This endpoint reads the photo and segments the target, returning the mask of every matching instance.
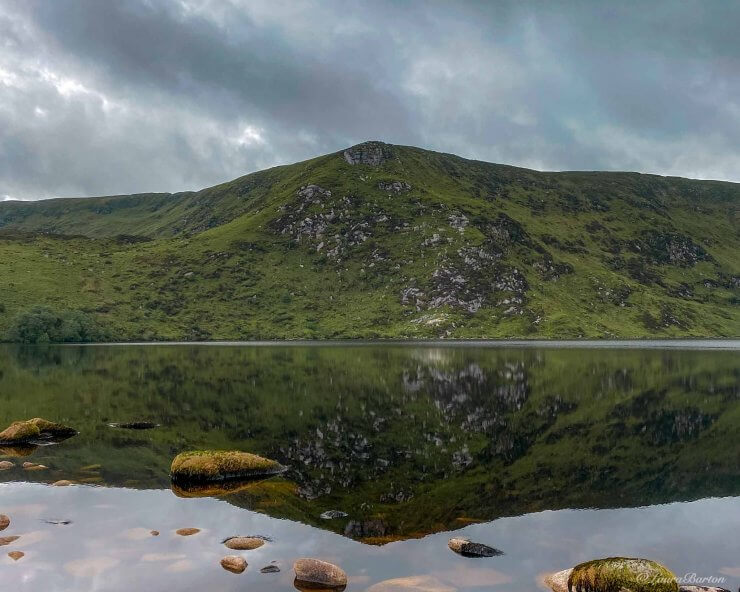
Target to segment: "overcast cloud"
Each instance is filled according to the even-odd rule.
[[[262,168],[308,158],[370,139],[420,146],[473,158],[549,170],[629,170],[740,182],[740,2],[381,2],[264,0],[0,0],[0,198],[35,199],[48,197],[198,189]]]

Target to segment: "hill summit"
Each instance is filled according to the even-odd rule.
[[[262,171],[202,191],[1,203],[0,213],[0,336],[16,341],[331,338],[419,338],[739,336],[740,238],[737,216],[740,185],[629,173],[593,172],[543,172],[476,161],[417,148],[372,141],[311,160]]]

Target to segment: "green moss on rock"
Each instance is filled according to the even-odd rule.
[[[239,451],[194,451],[179,454],[173,461],[171,467],[171,476],[174,481],[216,481],[234,479],[244,479],[255,478],[273,475],[283,472],[286,468],[276,461],[253,454]]]
[[[53,438],[65,438],[78,434],[75,429],[60,423],[52,422],[42,418],[37,417],[27,421],[27,423],[34,425],[38,428],[42,436]]]
[[[572,592],[678,592],[679,588],[676,578],[668,569],[655,561],[637,558],[614,557],[594,560],[580,564],[574,567],[568,579],[568,590]]]

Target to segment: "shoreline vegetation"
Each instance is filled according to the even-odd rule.
[[[31,343],[326,339],[573,339],[740,337],[740,234],[738,220],[740,184],[626,173],[543,172],[475,161],[407,146],[368,142],[337,153],[263,171],[196,192],[0,203],[0,341]]]

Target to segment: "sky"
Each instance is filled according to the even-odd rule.
[[[271,166],[299,161],[373,139],[454,153],[465,157],[544,170],[626,170],[690,177],[740,181],[740,3],[728,1],[513,1],[465,2],[461,1],[137,0],[0,0],[0,200],[173,191],[202,188]]]

